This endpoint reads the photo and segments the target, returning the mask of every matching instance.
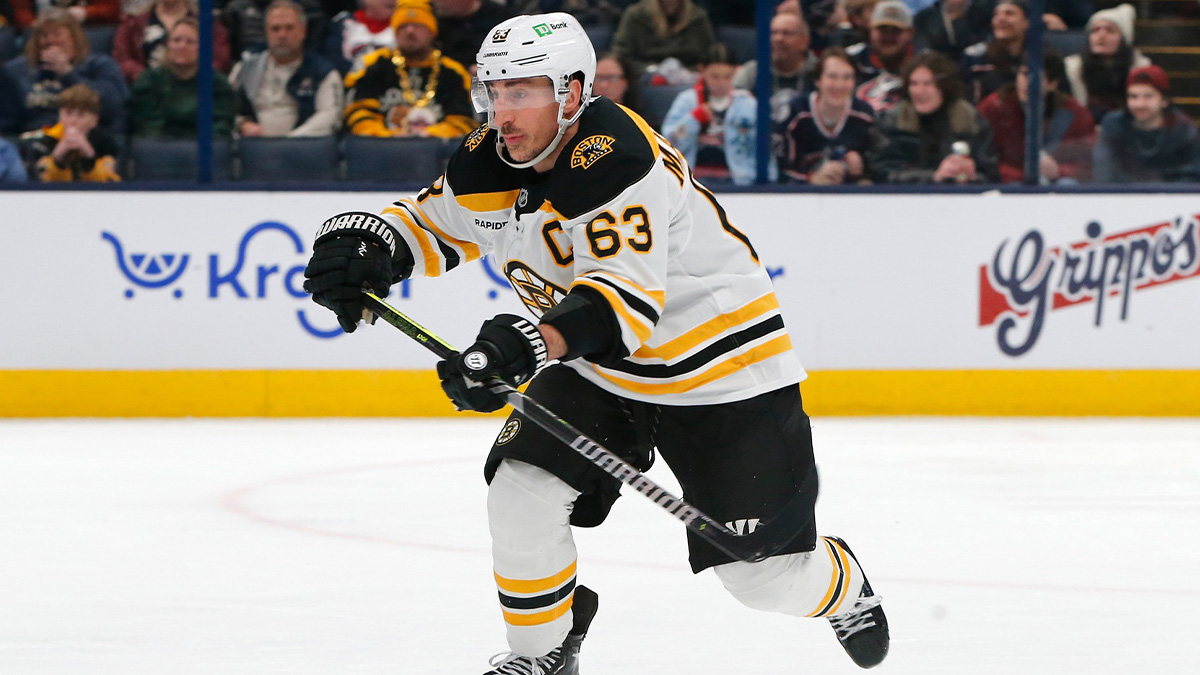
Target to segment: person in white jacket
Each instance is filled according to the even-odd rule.
[[[683,91],[677,96],[664,119],[662,133],[684,155],[697,177],[704,179],[729,180],[738,185],[751,184],[756,176],[756,124],[757,106],[755,98],[749,93],[734,87],[733,81],[739,65],[727,45],[718,43],[711,48],[700,70],[701,76],[695,87]],[[773,158],[769,168],[769,180],[776,180],[776,169]]]
[[[1082,105],[1088,108],[1097,123],[1110,111],[1123,109],[1125,102],[1125,82],[1131,70],[1151,65],[1151,60],[1133,47],[1135,11],[1131,4],[1121,5],[1094,13],[1087,23],[1088,45],[1082,52],[1065,57],[1064,65],[1072,96]]]

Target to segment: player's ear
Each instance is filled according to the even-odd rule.
[[[573,77],[568,83],[569,91],[566,108],[572,114],[579,109],[581,104],[582,92],[582,79],[578,77]]]

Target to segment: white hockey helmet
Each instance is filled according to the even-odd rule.
[[[504,161],[517,168],[533,166],[550,154],[560,141],[566,129],[578,119],[590,101],[596,70],[596,55],[589,38],[579,22],[569,14],[557,12],[542,14],[518,16],[500,23],[489,32],[477,55],[477,71],[473,91],[473,102],[478,113],[487,112],[489,126],[494,122],[494,106],[486,82],[543,76],[551,79],[555,100],[558,104],[558,135],[539,155],[530,161],[519,163],[512,161],[504,150],[502,140],[497,139],[497,150]],[[580,108],[568,119],[563,118],[571,79],[581,73],[582,94]]]

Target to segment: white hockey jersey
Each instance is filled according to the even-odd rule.
[[[599,387],[624,397],[666,405],[702,405],[742,400],[801,381],[805,376],[784,325],[770,279],[748,238],[735,228],[713,194],[692,177],[690,167],[675,149],[633,112],[602,98],[594,100],[582,116],[577,131],[548,173],[511,168],[496,155],[496,132],[483,125],[468,136],[450,160],[446,173],[412,200],[403,198],[382,214],[407,243],[415,259],[413,275],[438,276],[490,252],[529,310],[539,318],[575,287],[586,286],[599,293],[609,305],[619,327],[624,358],[597,364],[580,357],[565,363]]]

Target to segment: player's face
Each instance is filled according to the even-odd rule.
[[[1127,88],[1127,106],[1137,125],[1142,128],[1154,128],[1162,124],[1163,112],[1167,105],[1166,98],[1153,86],[1146,84],[1133,84]]]
[[[930,69],[923,66],[913,70],[909,77],[908,90],[911,101],[919,114],[929,114],[938,110],[942,105],[944,101],[941,91],[937,87],[935,77]]]
[[[819,94],[823,99],[833,102],[843,102],[849,99],[854,89],[855,83],[855,72],[850,63],[839,58],[829,58],[824,62],[821,75],[816,84]]]
[[[554,140],[558,132],[558,104],[555,98],[551,80],[547,76],[487,82],[486,86],[492,117],[492,124],[504,142],[510,156],[515,162],[526,162],[536,157]]]
[[[1115,24],[1106,20],[1096,20],[1089,33],[1088,38],[1090,51],[1096,55],[1114,55],[1118,50],[1122,41],[1121,33]]]

